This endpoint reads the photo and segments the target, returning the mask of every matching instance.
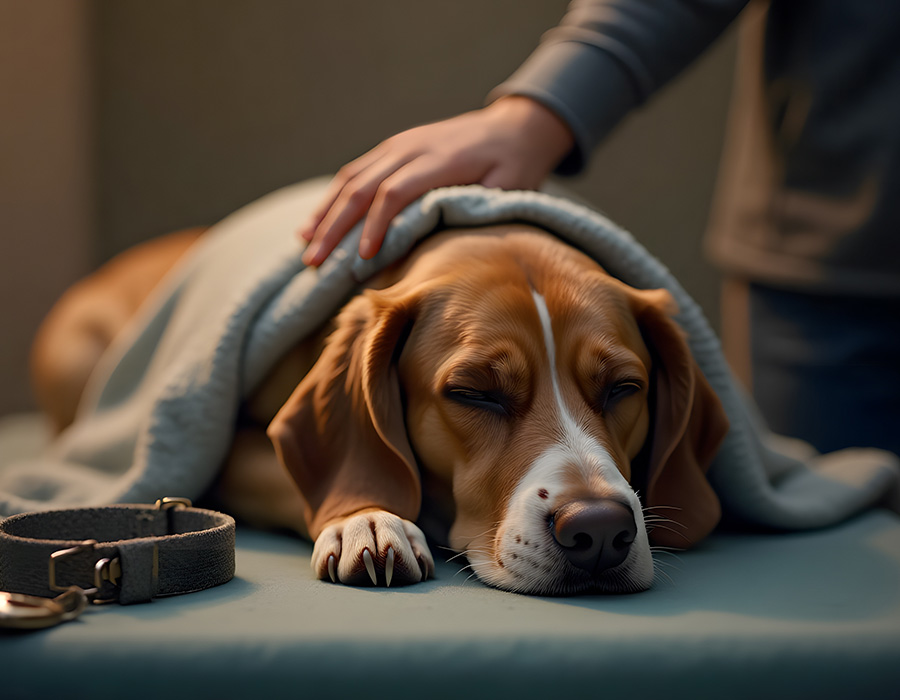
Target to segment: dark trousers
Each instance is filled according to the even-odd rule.
[[[883,300],[846,298],[804,294],[749,284],[750,357],[753,395],[762,413],[774,432],[804,439],[823,452],[854,446],[880,447],[900,455],[900,299]]]

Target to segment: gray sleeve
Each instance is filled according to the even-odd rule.
[[[489,94],[489,101],[508,95],[524,95],[539,101],[563,119],[574,132],[576,146],[556,171],[564,174],[577,172],[583,167],[591,151],[621,119],[676,75],[709,46],[741,11],[749,0],[573,0],[560,25],[546,33],[537,49],[513,75]]]

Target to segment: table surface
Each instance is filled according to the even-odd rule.
[[[81,619],[47,631],[0,635],[0,674],[4,697],[46,697],[51,693],[94,697],[101,688],[128,688],[128,698],[161,696],[284,697],[324,692],[339,697],[360,693],[369,698],[411,694],[418,697],[536,697],[574,692],[674,697],[745,697],[900,697],[900,517],[877,510],[834,529],[784,534],[716,534],[697,550],[659,559],[662,575],[650,591],[632,595],[556,598],[523,596],[491,589],[468,577],[455,562],[438,561],[437,579],[403,589],[356,589],[315,580],[309,567],[310,545],[300,539],[239,528],[235,579],[218,588],[141,605],[92,607]]]

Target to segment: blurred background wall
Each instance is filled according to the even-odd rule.
[[[328,0],[0,0],[0,399],[0,414],[31,407],[26,371],[28,345],[38,322],[64,287],[109,256],[142,239],[185,226],[212,223],[243,204],[279,186],[332,171],[398,130],[481,106],[485,94],[514,70],[565,10],[566,0]],[[563,182],[630,230],[672,269],[716,322],[718,279],[699,251],[717,167],[733,66],[734,40],[730,33],[677,81],[619,129],[596,155],[587,173]]]

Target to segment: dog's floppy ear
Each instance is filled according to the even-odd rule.
[[[665,527],[653,528],[650,537],[654,544],[683,548],[690,547],[709,534],[719,521],[721,514],[719,502],[705,475],[730,425],[720,401],[694,360],[683,332],[671,317],[675,310],[675,302],[665,289],[636,292],[633,298],[635,315],[652,355],[654,366],[654,387],[651,395],[652,433],[646,472],[646,504],[654,515],[674,521]]]
[[[351,301],[337,317],[337,328],[329,338],[318,360],[272,421],[267,431],[279,458],[298,485],[306,504],[305,517],[310,534],[314,539],[329,520],[369,507],[381,508],[410,521],[417,518],[421,500],[420,479],[407,437],[396,360],[410,324],[410,306],[385,292],[368,291]]]

